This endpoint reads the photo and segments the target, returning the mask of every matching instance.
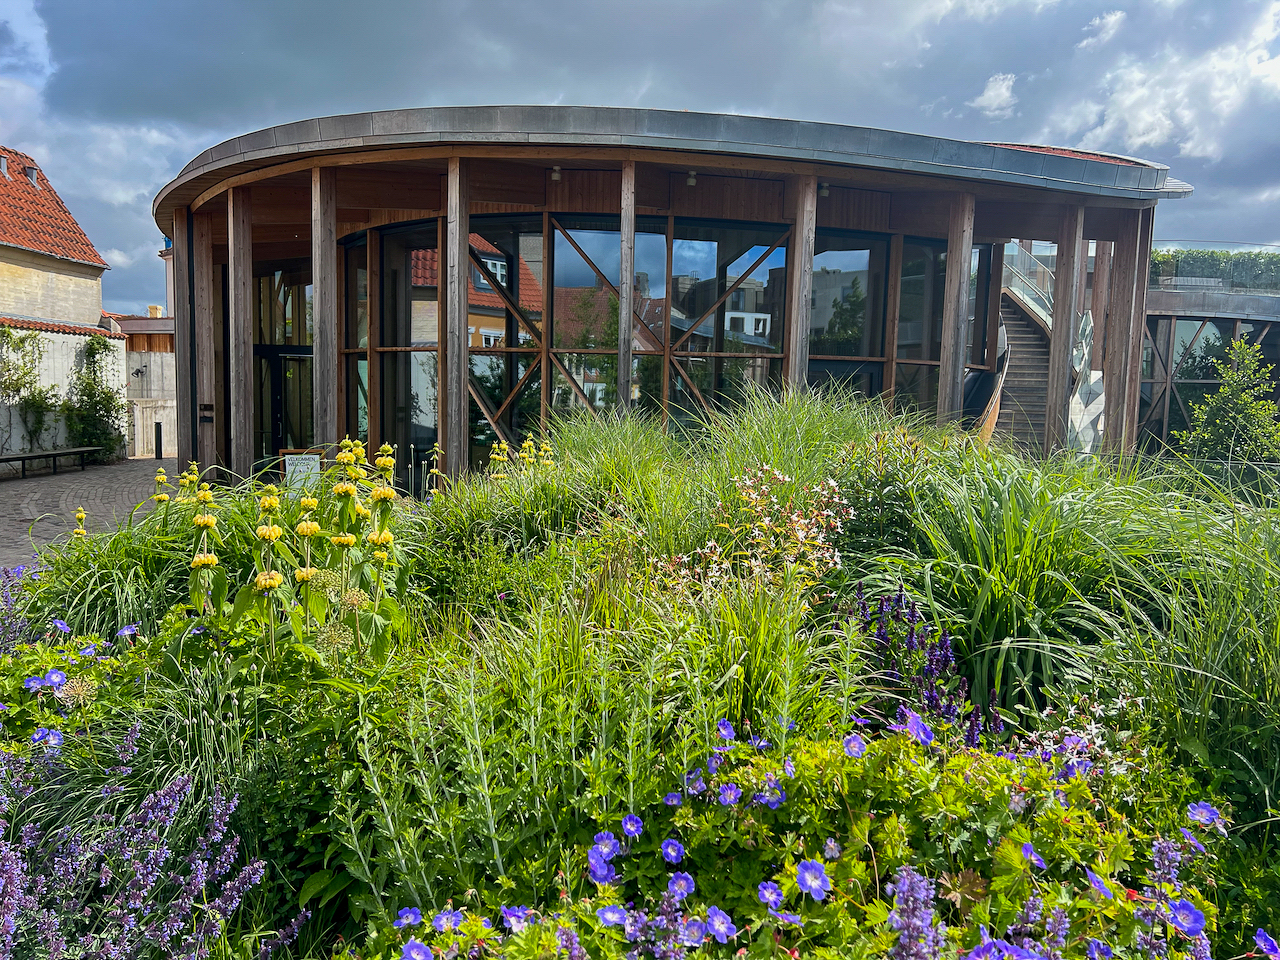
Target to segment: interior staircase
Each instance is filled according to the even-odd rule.
[[[1008,367],[1004,383],[996,429],[998,435],[1011,439],[1019,446],[1033,453],[1039,453],[1043,446],[1047,392],[1047,377],[1049,353],[1048,333],[1006,294],[1001,297],[1000,319],[1005,328],[1009,354]]]

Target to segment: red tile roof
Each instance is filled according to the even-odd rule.
[[[7,177],[0,174],[0,245],[16,247],[48,255],[57,258],[107,268],[108,264],[101,257],[42,172],[36,171],[36,186],[29,180],[26,170],[37,166],[30,157],[10,148],[0,146],[0,156],[7,160]]]
[[[126,339],[125,334],[112,332],[96,327],[84,325],[58,323],[22,318],[16,318],[0,316],[0,326],[34,330],[45,332],[86,336],[99,335],[114,339]]]
[[[438,258],[436,249],[416,249],[411,252],[411,281],[413,286],[439,287]],[[522,256],[519,260],[519,272],[520,305],[528,313],[541,315],[543,294],[541,286]],[[505,301],[495,292],[490,290],[480,291],[475,285],[473,279],[469,279],[469,301],[472,307],[485,307],[501,310],[505,308]],[[471,247],[478,252],[499,255],[501,251],[478,234],[472,233],[469,238]]]

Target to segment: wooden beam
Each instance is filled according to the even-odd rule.
[[[217,465],[217,414],[219,406],[216,392],[215,351],[215,337],[219,327],[219,318],[215,316],[215,278],[212,243],[214,218],[212,214],[198,213],[193,216],[193,262],[195,337],[197,365],[196,388],[197,415],[196,438],[196,458],[206,470]]]
[[[1107,311],[1108,307],[1112,257],[1114,245],[1113,241],[1098,240],[1095,247],[1094,274],[1091,302],[1091,308],[1093,323],[1093,339],[1090,367],[1093,371],[1102,371],[1103,365]]]
[[[1081,205],[1067,208],[1062,216],[1059,229],[1053,294],[1054,298],[1048,361],[1044,450],[1050,452],[1064,445],[1067,435],[1068,409],[1071,381],[1071,362],[1076,334],[1076,322],[1080,289],[1078,276],[1082,257],[1084,215]]]
[[[235,187],[229,194],[228,209],[228,291],[230,334],[230,374],[228,386],[230,395],[230,439],[231,453],[230,470],[238,477],[249,477],[253,468],[253,429],[254,425],[253,364],[254,309],[252,204],[249,190]]]
[[[381,272],[382,256],[380,230],[370,229],[366,236],[366,269],[367,321],[366,344],[367,437],[370,450],[376,450],[382,442],[382,427],[381,410],[382,390],[381,386],[382,356],[377,350],[381,343],[382,316],[381,312],[382,298]]]
[[[960,419],[963,413],[963,384],[965,368],[969,297],[975,205],[975,195],[961,192],[951,198],[949,216],[944,299],[942,321],[937,422],[941,424]]]
[[[988,366],[995,372],[998,362],[999,330],[1001,321],[1000,315],[1003,281],[1004,251],[1005,247],[1004,243],[995,243],[991,249],[991,271],[988,289],[987,316],[987,339],[986,358]]]
[[[1137,450],[1138,428],[1138,415],[1140,403],[1141,362],[1146,321],[1145,305],[1150,273],[1150,258],[1153,236],[1154,206],[1140,211],[1138,255],[1135,271],[1134,311],[1131,326],[1129,357],[1129,370],[1126,382],[1125,413],[1125,429],[1126,453],[1133,453]]]
[[[469,221],[469,160],[455,156],[449,158],[447,179],[446,278],[444,299],[449,320],[445,338],[444,369],[440,382],[445,395],[444,444],[445,474],[456,481],[468,467],[468,377],[469,373],[468,350],[468,280],[470,268]]]
[[[894,234],[890,239],[887,283],[886,308],[885,343],[886,368],[883,377],[882,391],[891,401],[896,382],[896,363],[897,341],[901,300],[901,286],[904,238],[902,234]]]
[[[174,341],[176,357],[176,438],[165,438],[170,443],[176,443],[176,453],[179,463],[184,469],[188,462],[197,458],[195,447],[195,383],[191,373],[196,367],[196,343],[192,333],[193,313],[191,220],[188,208],[179,206],[174,212],[173,263],[175,286],[174,321]]]
[[[312,376],[313,384],[313,443],[327,448],[338,442],[337,369],[339,343],[337,309],[338,268],[336,227],[337,221],[337,178],[335,169],[317,167],[312,169],[311,188],[311,254],[313,342]]]
[[[1140,211],[1130,211],[1121,226],[1121,236],[1115,241],[1112,260],[1104,362],[1104,444],[1107,451],[1115,455],[1128,452],[1124,409],[1128,388],[1130,342],[1134,316],[1140,237]]]
[[[817,178],[811,175],[798,178],[795,183],[794,204],[791,212],[794,223],[788,247],[787,301],[784,349],[786,353],[784,364],[786,380],[792,388],[801,389],[807,386],[809,343],[811,319],[811,296],[817,213]]]
[[[621,188],[620,265],[618,353],[617,370],[617,395],[619,412],[625,413],[630,408],[632,352],[635,294],[635,233],[636,201],[636,166],[634,161],[628,160],[623,163]]]

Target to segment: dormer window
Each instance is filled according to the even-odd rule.
[[[11,179],[7,168],[8,164],[8,158],[4,156],[0,156],[0,175],[3,175],[7,179]]]
[[[39,188],[38,177],[39,169],[33,165],[25,166],[25,174],[33,187]]]

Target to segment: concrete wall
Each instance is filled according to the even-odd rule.
[[[81,335],[39,332],[44,348],[39,368],[39,387],[55,386],[60,397],[65,397],[72,373],[82,367],[82,352],[88,337]],[[23,452],[30,449],[17,408],[0,403],[0,450],[7,452]],[[113,387],[124,392],[127,375],[125,368],[125,340],[115,338],[107,340],[112,349],[104,364],[107,381]],[[44,434],[38,443],[42,449],[67,446],[66,429],[58,414],[50,414]],[[121,431],[127,430],[128,424],[121,423]]]
[[[158,420],[162,425],[162,453],[167,456],[174,456],[177,448],[176,389],[176,355],[171,352],[150,352],[128,351],[126,355],[126,395],[130,405],[130,439],[128,450],[130,456],[154,457],[154,425]]]
[[[1176,316],[1270,320],[1280,319],[1280,296],[1245,294],[1207,290],[1203,291],[1174,291],[1149,289],[1146,298],[1146,314],[1154,316]]]
[[[61,261],[56,258],[0,245],[0,316],[41,319],[61,323],[98,326],[101,316],[101,268]]]

